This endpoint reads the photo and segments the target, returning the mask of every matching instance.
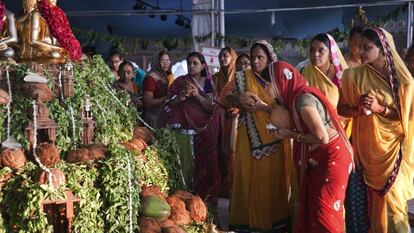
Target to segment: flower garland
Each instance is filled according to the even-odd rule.
[[[66,16],[62,9],[57,6],[50,4],[48,0],[40,0],[37,4],[39,10],[41,14],[45,19],[52,35],[56,38],[60,45],[68,51],[71,59],[74,60],[80,60],[82,53],[81,47],[79,42],[73,34]]]
[[[5,13],[5,7],[4,3],[0,0],[0,30],[2,29],[3,25],[3,20]]]

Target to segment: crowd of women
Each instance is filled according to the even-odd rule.
[[[142,91],[138,87],[133,65],[119,57],[112,57],[117,76],[114,86],[130,93],[135,106],[143,109],[144,119],[153,127],[169,127],[193,140],[178,140],[182,148],[182,169],[187,184],[198,194],[212,205],[216,205],[218,196],[230,197],[229,229],[239,232],[346,232],[385,232],[410,232],[406,201],[414,197],[413,177],[414,173],[414,109],[412,105],[414,96],[414,81],[404,62],[396,50],[392,36],[382,28],[366,29],[358,27],[351,29],[349,44],[350,53],[344,56],[332,36],[326,33],[317,34],[310,42],[309,62],[297,70],[287,62],[279,61],[271,45],[264,40],[258,41],[251,47],[250,54],[237,54],[234,49],[227,47],[222,49],[219,55],[221,70],[212,76],[203,55],[195,51],[187,55],[188,74],[174,79],[171,74],[169,55],[165,52],[160,52],[157,61],[142,82]],[[142,92],[143,100],[138,96]]]

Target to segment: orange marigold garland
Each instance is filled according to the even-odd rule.
[[[42,16],[46,21],[48,26],[51,33],[57,40],[62,47],[68,51],[71,59],[74,60],[80,60],[82,53],[81,47],[79,42],[73,34],[66,16],[62,9],[57,6],[50,4],[48,0],[40,0],[37,4],[39,10]]]

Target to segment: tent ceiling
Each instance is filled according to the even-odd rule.
[[[354,15],[356,8],[345,8],[341,9],[297,11],[293,12],[277,12],[275,16],[276,20],[276,24],[271,26],[270,21],[271,13],[237,14],[226,14],[226,33],[233,36],[254,37],[271,37],[300,38],[309,37],[319,32],[328,31],[337,28],[344,31],[349,23],[350,18]],[[88,29],[92,29],[99,32],[108,33],[108,26],[116,35],[151,38],[189,36],[192,30],[175,24],[175,15],[169,15],[166,21],[161,21],[159,16],[152,18],[145,16],[68,16],[73,27]],[[299,7],[361,3],[378,2],[373,0],[309,0],[305,1],[301,0],[262,0],[258,1],[246,0],[225,0],[225,10],[238,9],[268,9],[292,7]],[[136,1],[132,0],[59,0],[58,4],[65,12],[82,11],[97,11],[102,10],[125,11],[130,11]],[[375,19],[380,16],[386,14],[398,6],[383,6],[381,7],[369,7],[365,8],[369,19]],[[159,0],[159,5],[161,9],[173,8],[180,9],[180,0]],[[21,1],[17,0],[3,0],[8,8],[17,13],[21,11]],[[182,0],[183,8],[187,10],[191,9],[192,0]],[[147,0],[144,1],[152,5],[157,5],[157,0]],[[191,18],[191,15],[185,15],[186,17]]]

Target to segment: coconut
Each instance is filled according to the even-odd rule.
[[[36,153],[40,160],[43,165],[47,166],[51,166],[59,162],[60,160],[60,158],[59,153],[57,149],[53,144],[45,143],[40,143],[36,148]]]
[[[204,222],[205,222],[207,218],[208,210],[206,205],[203,201],[199,196],[196,196],[186,201],[186,207],[188,210],[190,214],[191,219],[199,223]]]
[[[171,227],[163,228],[163,233],[186,233],[186,231],[182,228],[178,226],[169,226]]]
[[[144,151],[148,146],[146,142],[142,139],[133,139],[129,141],[130,143],[134,144],[136,148],[140,151]]]
[[[181,190],[177,190],[172,196],[174,196],[184,201],[184,202],[194,197],[194,195],[186,191]]]
[[[166,199],[171,208],[171,212],[169,218],[173,222],[178,225],[183,224],[185,225],[190,223],[191,221],[190,215],[185,206],[185,203],[181,199],[176,196],[171,196]]]
[[[10,97],[8,93],[2,89],[0,89],[0,105],[6,104],[10,101]]]
[[[64,174],[60,169],[56,168],[49,169],[52,174],[52,184],[54,187],[58,187],[66,182],[66,178]],[[49,182],[49,175],[46,171],[42,170],[37,176],[35,180],[37,182],[41,184],[48,184]]]
[[[191,221],[191,217],[190,219],[189,213],[185,208],[181,208],[173,207],[175,208],[171,208],[171,213],[168,219],[169,219],[178,225],[186,225],[190,223]]]
[[[93,160],[99,160],[103,158],[105,156],[106,152],[106,146],[102,144],[91,144],[87,147],[89,150],[89,158]]]
[[[0,155],[1,161],[1,165],[12,169],[16,169],[16,170],[22,167],[26,164],[26,158],[22,149],[20,148],[18,149],[5,149]]]
[[[151,143],[155,142],[155,137],[154,135],[148,128],[144,127],[139,127],[134,129],[133,136],[134,139],[141,139],[147,143],[147,144],[151,144]]]
[[[271,123],[278,128],[284,128],[289,129],[291,128],[290,123],[290,117],[287,108],[281,105],[275,105],[272,110],[271,115]]]
[[[161,228],[165,229],[164,228],[172,227],[170,226],[175,226],[174,222],[170,221],[172,220],[166,219],[160,222],[159,223],[161,227]]]
[[[71,163],[75,163],[79,162],[86,161],[90,160],[89,154],[89,150],[86,148],[80,148],[76,150],[73,150],[69,152],[66,160]]]
[[[148,217],[139,217],[138,219],[138,223],[140,231],[140,232],[145,233],[162,233],[162,230],[160,225],[156,219]]]
[[[168,204],[169,204],[171,208],[186,209],[186,207],[184,201],[182,201],[182,200],[175,196],[170,196],[172,197],[167,197],[166,200]]]
[[[134,144],[130,142],[121,142],[120,144],[126,149],[129,151],[134,152],[140,152],[140,149]]]
[[[43,102],[48,102],[52,100],[53,100],[54,96],[53,92],[49,89],[48,85],[44,83],[25,83],[24,86],[27,97],[28,96],[34,99],[41,98],[39,99]]]
[[[159,197],[155,196],[148,196],[141,199],[141,206],[139,211],[139,215],[147,217],[152,217],[160,221],[167,219],[170,215],[171,208],[170,207],[164,198]]]
[[[164,198],[166,197],[166,194],[162,192],[160,187],[156,185],[145,186],[145,185],[141,187],[141,189],[140,196],[143,197],[152,196],[156,196]]]

